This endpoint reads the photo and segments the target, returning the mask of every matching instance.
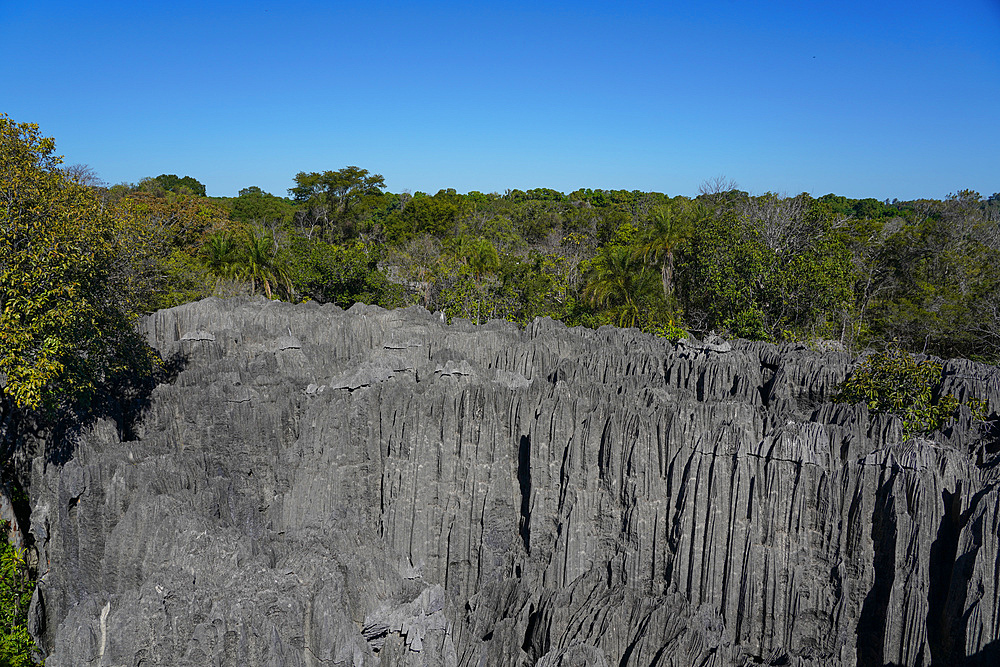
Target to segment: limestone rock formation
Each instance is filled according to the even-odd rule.
[[[507,323],[448,325],[425,311],[211,299],[156,313],[144,323],[150,343],[181,369],[174,380],[157,386],[139,426],[126,432],[103,422],[83,435],[66,463],[35,459],[31,473],[32,529],[43,573],[33,605],[34,626],[49,657],[46,665],[462,665],[913,665],[1000,664],[998,439],[963,418],[932,439],[904,440],[895,420],[828,401],[852,361],[845,354],[743,342],[675,345],[631,330],[580,330],[542,319],[523,329]],[[944,390],[985,399],[1000,411],[998,369],[959,361],[946,364]]]

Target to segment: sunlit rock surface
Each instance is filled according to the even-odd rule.
[[[448,325],[425,311],[212,299],[156,313],[144,323],[150,342],[181,371],[156,389],[142,423],[125,437],[111,424],[100,424],[82,438],[71,461],[58,465],[35,459],[31,482],[32,526],[43,572],[33,612],[50,665],[541,665],[899,665],[1000,664],[1000,503],[996,436],[971,428],[967,416],[933,440],[902,441],[898,422],[827,401],[850,367],[848,356],[754,343],[674,345],[630,330],[572,330],[546,319],[523,329],[505,323]],[[959,361],[945,365],[946,390],[1000,404],[998,369]]]

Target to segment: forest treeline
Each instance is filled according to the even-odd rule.
[[[830,195],[751,195],[721,178],[705,184],[694,198],[639,191],[582,189],[569,193],[543,188],[489,193],[442,190],[434,194],[388,192],[382,176],[354,166],[322,172],[299,172],[285,197],[250,186],[231,198],[207,197],[204,185],[191,176],[164,175],[108,187],[86,165],[65,166],[36,126],[0,117],[4,174],[0,193],[7,205],[0,237],[0,312],[5,333],[0,378],[23,391],[17,403],[36,407],[58,387],[74,397],[92,393],[93,379],[146,363],[142,344],[121,333],[130,317],[213,295],[261,294],[271,298],[330,302],[346,308],[359,301],[391,308],[415,304],[478,323],[497,318],[524,324],[541,315],[589,328],[612,323],[672,338],[709,331],[757,340],[802,342],[857,351],[891,345],[945,357],[962,356],[988,362],[1000,361],[1000,196],[963,190],[941,200],[885,201]]]
[[[829,195],[751,195],[722,180],[706,183],[695,198],[637,191],[581,189],[568,194],[544,188],[493,193],[440,191],[435,194],[387,192],[383,177],[354,166],[320,173],[299,173],[286,198],[250,186],[232,198],[208,198],[195,178],[166,175],[108,188],[93,186],[110,205],[129,200],[141,225],[154,232],[149,291],[141,307],[148,311],[215,294],[261,293],[273,298],[332,302],[346,308],[358,301],[392,307],[414,304],[479,323],[496,317],[524,324],[541,315],[589,328],[611,323],[675,337],[688,330],[772,341],[835,341],[852,350],[896,344],[908,350],[994,362],[1000,357],[1000,193],[987,198],[967,189],[941,200],[885,201]]]

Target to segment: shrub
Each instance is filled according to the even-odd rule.
[[[26,667],[34,664],[32,656],[36,646],[27,630],[27,614],[35,584],[25,561],[23,550],[16,547],[8,540],[10,524],[5,521],[0,524],[0,665],[7,667]]]
[[[845,403],[865,403],[872,412],[879,414],[893,414],[902,420],[906,437],[929,432],[942,428],[955,414],[961,404],[952,394],[941,395],[935,401],[933,389],[940,383],[942,365],[932,360],[917,361],[912,355],[898,348],[890,348],[866,356],[845,381],[834,401]],[[985,406],[980,401],[972,400],[967,403],[976,419],[985,419]]]

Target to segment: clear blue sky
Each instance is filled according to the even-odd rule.
[[[907,199],[942,196],[968,187],[987,195],[1000,190],[1000,0],[909,2],[544,2],[168,2],[63,2],[3,0],[0,15],[0,110],[19,122],[37,122],[69,162],[90,164],[107,182],[133,181],[163,173],[190,175],[205,183],[210,195],[231,196],[250,184],[284,196],[296,173],[357,165],[385,176],[388,189],[433,192],[450,186],[461,192],[549,187],[568,192],[580,187],[649,190],[692,195],[704,180],[723,174],[747,190]]]

